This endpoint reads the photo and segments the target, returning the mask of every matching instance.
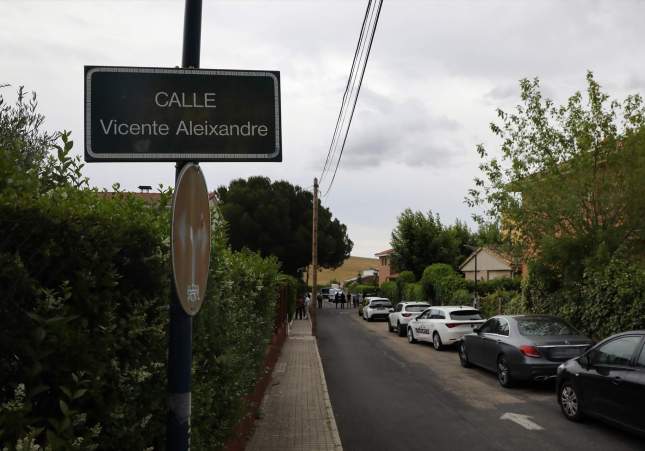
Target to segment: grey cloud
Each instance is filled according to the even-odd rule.
[[[419,99],[405,99],[398,101],[391,97],[384,96],[368,89],[359,98],[360,106],[357,110],[343,156],[343,165],[350,168],[372,167],[394,162],[410,166],[430,166],[439,167],[452,164],[461,154],[460,147],[457,142],[456,134],[460,127],[457,122],[449,118],[432,114]]]

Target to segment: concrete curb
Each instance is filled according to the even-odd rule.
[[[314,337],[316,354],[320,366],[321,386],[323,391],[325,406],[328,415],[329,421],[329,425],[332,431],[332,434],[334,438],[334,446],[340,451],[344,450],[343,449],[338,430],[333,410],[330,399],[322,362],[318,348],[317,339],[318,338]]]

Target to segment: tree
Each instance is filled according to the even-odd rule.
[[[416,278],[420,278],[425,268],[434,263],[447,263],[455,268],[472,252],[466,245],[474,245],[476,240],[467,225],[459,220],[453,225],[446,227],[442,224],[439,215],[434,215],[431,211],[426,215],[419,211],[414,212],[410,209],[405,209],[399,217],[397,225],[392,234],[391,245],[394,251],[393,256],[393,265],[400,270],[409,270],[413,272]]]
[[[556,290],[564,286],[574,286],[580,282],[586,269],[605,264],[616,254],[642,257],[645,240],[645,147],[645,109],[640,95],[629,95],[622,103],[609,98],[588,71],[586,98],[578,91],[559,107],[542,96],[538,79],[520,81],[522,104],[512,113],[497,110],[500,123],[491,123],[491,131],[501,139],[501,151],[491,153],[481,144],[477,149],[483,161],[481,165],[482,176],[475,180],[475,187],[469,191],[467,202],[474,207],[485,207],[484,213],[475,219],[500,221],[503,232],[529,261],[535,273],[540,275],[549,290]]]
[[[435,263],[424,269],[421,281],[421,285],[427,298],[433,300],[433,302],[440,305],[445,302],[455,301],[459,303],[463,303],[465,297],[463,292],[467,292],[465,279],[453,269],[450,265],[442,263]]]
[[[266,177],[255,176],[247,179],[239,179],[232,181],[228,187],[220,187],[217,191],[222,213],[229,226],[229,235],[231,247],[235,250],[246,248],[260,252],[264,256],[274,255],[280,260],[284,272],[295,276],[298,269],[311,264],[311,235],[313,194],[285,181],[272,182]],[[334,218],[329,210],[319,205],[318,210],[318,261],[321,267],[331,268],[340,266],[345,259],[349,257],[353,244],[347,234],[347,227]]]

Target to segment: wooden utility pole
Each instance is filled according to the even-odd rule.
[[[318,179],[314,178],[313,206],[312,225],[312,292],[310,304],[310,310],[312,322],[312,335],[316,336],[316,326],[317,316],[316,311],[318,307],[317,296],[318,286],[317,288],[318,256],[318,251],[317,247],[318,241]]]

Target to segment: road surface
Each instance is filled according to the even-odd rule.
[[[428,344],[408,344],[407,339],[388,332],[386,322],[367,322],[358,317],[356,309],[335,309],[318,310],[318,343],[331,400],[343,446],[346,451],[483,450],[512,450],[531,451],[576,450],[595,451],[645,450],[645,440],[594,420],[574,424],[563,417],[555,398],[553,383],[528,384],[512,389],[501,389],[494,374],[475,368],[461,368],[456,350],[436,351]]]

